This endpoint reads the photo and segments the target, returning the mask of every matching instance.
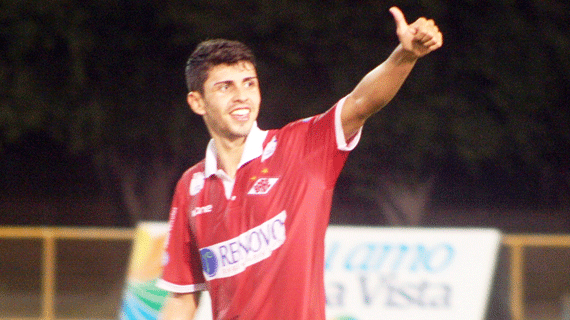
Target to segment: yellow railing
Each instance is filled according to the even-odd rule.
[[[502,243],[510,249],[510,296],[511,314],[513,320],[523,320],[525,315],[524,302],[524,260],[525,248],[530,247],[540,247],[559,248],[561,247],[570,248],[570,235],[504,235]]]
[[[55,319],[55,311],[54,302],[56,283],[56,240],[62,239],[85,240],[92,240],[96,241],[107,240],[132,240],[135,233],[134,229],[98,228],[63,228],[41,227],[4,227],[0,229],[0,238],[25,239],[38,239],[42,241],[42,283],[41,290],[42,294],[41,319],[48,320]]]
[[[42,285],[41,290],[42,294],[41,319],[48,320],[55,319],[54,300],[56,284],[55,276],[57,267],[56,256],[56,241],[60,239],[103,241],[101,240],[132,240],[135,233],[134,229],[102,228],[65,228],[43,227],[0,227],[0,238],[25,239],[37,239],[42,241]],[[524,260],[525,248],[530,247],[570,247],[570,235],[503,235],[503,245],[509,248],[510,256],[510,303],[512,320],[523,320],[525,315],[524,304]]]

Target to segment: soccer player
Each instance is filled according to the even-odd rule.
[[[400,88],[419,58],[441,47],[443,38],[433,20],[421,18],[408,25],[402,12],[394,6],[390,10],[395,20],[399,44],[387,60],[367,74],[350,93],[322,114],[291,123],[281,129],[265,131],[259,129],[256,124],[261,99],[254,57],[251,51],[242,43],[225,40],[211,40],[200,43],[188,60],[186,78],[189,90],[187,101],[192,111],[202,116],[212,139],[207,147],[205,159],[186,171],[177,184],[170,214],[170,231],[164,259],[164,270],[158,286],[171,292],[162,311],[162,319],[191,319],[196,309],[199,291],[209,290],[214,319],[266,319],[325,320],[324,261],[324,238],[329,219],[334,185],[349,153],[357,145],[364,122],[389,102]]]

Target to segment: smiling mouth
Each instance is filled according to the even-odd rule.
[[[238,116],[245,116],[250,114],[250,111],[251,110],[243,108],[245,109],[238,109],[231,112],[231,115]]]
[[[230,114],[235,120],[242,121],[248,121],[250,116],[251,110],[248,108],[238,108],[230,113]]]

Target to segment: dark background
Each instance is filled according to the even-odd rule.
[[[70,225],[131,226],[141,220],[166,220],[173,187],[182,172],[203,157],[208,137],[201,119],[185,107],[184,62],[199,41],[219,37],[242,40],[257,53],[263,100],[259,124],[264,129],[279,127],[293,120],[323,112],[352,89],[365,73],[384,60],[397,44],[394,22],[387,9],[392,5],[400,6],[410,23],[422,15],[435,19],[444,36],[444,47],[420,60],[398,96],[365,126],[362,141],[350,157],[336,187],[332,223],[373,225],[490,226],[509,232],[568,232],[570,228],[570,54],[570,5],[565,1],[526,0],[366,1],[173,1],[34,1],[0,0],[0,225]]]

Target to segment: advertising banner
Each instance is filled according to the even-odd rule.
[[[423,319],[444,320],[482,320],[485,316],[500,244],[500,232],[490,229],[447,229],[342,227],[332,226],[328,229],[326,242],[325,280],[327,300],[327,315],[328,319],[389,320]]]
[[[168,235],[169,223],[153,222],[142,222],[137,225],[137,227],[127,273],[126,282],[123,292],[123,299],[119,318],[125,320],[149,320],[158,319],[160,310],[168,294],[167,292],[156,287],[156,283],[162,272],[162,260],[165,242]],[[195,318],[197,320],[211,320],[212,316],[208,294],[205,292],[201,298],[201,305]]]
[[[493,229],[406,228],[359,227],[329,226],[326,239],[325,283],[327,303],[327,319],[332,320],[396,320],[416,319],[451,320],[484,320],[500,245],[500,233]],[[120,319],[156,319],[167,296],[166,292],[157,288],[155,284],[161,272],[162,253],[168,230],[168,223],[140,223],[137,228],[123,295],[123,302],[120,315]],[[208,292],[203,295],[196,320],[212,320]]]

